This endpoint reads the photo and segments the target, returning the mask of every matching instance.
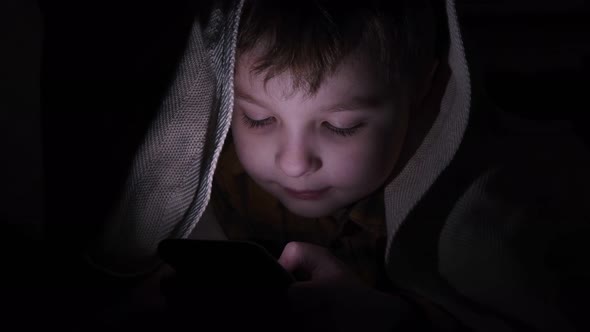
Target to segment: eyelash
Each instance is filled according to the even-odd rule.
[[[349,128],[341,128],[335,127],[327,123],[323,125],[331,131],[336,134],[340,136],[347,137],[355,135],[358,130],[364,126],[364,124],[362,123],[353,127]]]
[[[262,120],[255,120],[251,119],[244,114],[242,114],[242,119],[247,126],[251,128],[259,128],[264,127],[270,124],[271,124],[272,120],[270,117]]]
[[[358,130],[364,126],[364,122],[351,128],[341,128],[335,127],[327,123],[323,125],[332,132],[337,135],[345,137],[349,137],[354,135]],[[257,128],[261,128],[271,124],[273,120],[272,118],[268,118],[261,120],[255,120],[251,119],[244,114],[242,114],[242,120],[248,127],[253,129]]]

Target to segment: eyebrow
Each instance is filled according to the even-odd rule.
[[[252,96],[246,93],[241,91],[242,90],[235,89],[234,93],[236,97],[245,101],[256,105],[264,108],[268,108],[266,104],[263,102],[258,100]]]
[[[372,95],[353,96],[344,101],[339,102],[322,108],[321,112],[325,112],[330,111],[334,112],[345,111],[374,110],[382,106],[391,99],[385,94],[370,94]],[[236,89],[235,94],[236,97],[245,101],[263,108],[270,108],[265,103],[246,93],[240,90]]]

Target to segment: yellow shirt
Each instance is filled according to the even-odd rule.
[[[308,218],[299,217],[288,211],[278,200],[258,186],[248,175],[239,162],[232,141],[228,139],[220,157],[214,179],[212,196],[211,200],[214,212],[228,239],[253,241],[263,246],[278,259],[284,246],[291,241],[308,242],[328,248],[332,253],[350,267],[360,278],[373,287],[388,291],[391,287],[384,271],[384,254],[386,238],[383,197],[382,190],[354,204],[338,217]]]

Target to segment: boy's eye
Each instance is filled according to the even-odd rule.
[[[345,137],[353,136],[360,128],[364,127],[365,123],[361,123],[355,126],[347,128],[342,128],[334,126],[327,122],[326,121],[323,125],[334,134]],[[255,120],[250,118],[246,115],[242,113],[242,119],[245,124],[250,128],[261,128],[270,125],[274,122],[274,118],[270,117],[260,120]]]
[[[345,137],[352,136],[361,128],[364,127],[365,123],[361,123],[355,126],[347,128],[344,128],[336,127],[327,122],[323,124],[325,125],[324,126],[335,134],[338,135]]]
[[[255,120],[250,118],[246,115],[242,113],[242,119],[243,121],[248,127],[253,128],[260,128],[272,124],[272,123],[274,119],[271,117],[260,120]]]

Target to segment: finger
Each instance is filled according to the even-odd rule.
[[[317,253],[318,249],[313,245],[300,242],[289,242],[285,247],[278,261],[285,269],[293,274],[303,274],[311,277],[317,269],[319,264],[317,257]]]
[[[325,248],[313,244],[298,242],[290,242],[285,247],[278,262],[299,281],[311,281],[323,283],[329,283],[333,282],[351,284],[355,284],[360,282],[354,274]]]
[[[298,270],[300,270],[309,263],[305,262],[306,257],[303,252],[303,244],[298,242],[289,242],[284,248],[278,260],[279,264],[281,264],[286,271],[293,273]]]
[[[325,248],[314,244],[299,242],[290,242],[285,247],[279,259],[280,264],[294,276],[297,281],[308,281],[312,280],[318,282],[327,282],[343,274],[344,270],[340,265],[336,258]]]

